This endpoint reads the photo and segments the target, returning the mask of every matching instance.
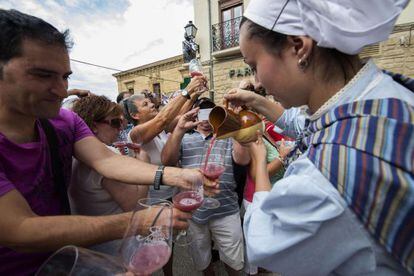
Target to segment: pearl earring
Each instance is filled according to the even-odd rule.
[[[305,70],[309,65],[309,64],[308,60],[304,57],[300,59],[299,59],[298,63],[298,67],[303,71],[305,71]]]

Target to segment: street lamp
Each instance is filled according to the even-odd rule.
[[[194,40],[195,37],[197,32],[197,27],[191,22],[193,21],[189,21],[189,23],[183,28],[185,28],[185,32],[184,36],[185,40],[183,42],[183,52],[184,62],[187,63],[191,61],[192,59],[196,58],[196,55],[199,50],[199,46]]]
[[[190,22],[183,28],[185,28],[186,36],[188,37],[192,40],[194,39],[197,33],[197,29],[198,30],[196,26],[194,25],[192,21],[188,21]]]

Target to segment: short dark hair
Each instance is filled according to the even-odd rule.
[[[49,45],[57,45],[61,46],[67,50],[71,48],[73,44],[69,36],[69,30],[65,30],[64,32],[60,32],[50,24],[39,18],[22,13],[16,10],[8,10],[0,9],[0,79],[2,76],[2,68],[9,60],[15,57],[19,57],[22,53],[22,43],[24,39],[30,39],[39,41]]]
[[[135,103],[135,101],[139,100],[140,101],[145,99],[146,97],[142,94],[135,94],[127,98],[122,101],[123,105],[123,107],[124,115],[128,122],[134,124],[132,125],[136,125],[139,123],[138,120],[134,119],[132,116],[139,112],[138,109],[138,108]]]
[[[206,109],[213,108],[217,105],[209,98],[207,97],[203,97],[198,99],[197,100],[193,105],[193,108],[199,107],[201,109]]]

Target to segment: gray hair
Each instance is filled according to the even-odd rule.
[[[135,125],[139,124],[138,123],[138,120],[134,119],[132,116],[138,113],[138,108],[135,103],[138,99],[140,101],[145,99],[145,95],[141,95],[137,94],[139,95],[133,95],[123,100],[124,114],[126,118],[128,121],[129,122]]]

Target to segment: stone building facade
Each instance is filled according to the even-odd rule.
[[[249,0],[194,0],[195,24],[198,28],[196,40],[200,49],[198,56],[202,62],[204,74],[208,78],[211,91],[209,95],[217,102],[221,102],[225,92],[238,85],[241,80],[253,77],[248,66],[244,63],[240,52],[238,39],[239,31],[238,27],[244,7],[248,5]],[[411,2],[398,20],[393,32],[388,40],[365,48],[360,57],[373,57],[379,67],[414,78],[414,2]],[[135,92],[145,89],[154,91],[158,83],[162,92],[168,93],[186,85],[189,81],[188,70],[188,64],[183,64],[183,57],[179,56],[174,57],[115,74],[118,82],[119,92],[133,89]]]
[[[173,57],[148,64],[135,68],[120,72],[113,75],[117,80],[119,92],[126,91],[137,93],[141,91],[146,90],[159,93],[160,92],[167,94],[180,89],[180,85],[189,80],[188,75],[188,66],[183,68],[183,58],[181,54]]]
[[[378,47],[367,47],[375,50],[373,51],[369,51],[369,55],[373,57],[379,67],[383,68],[390,71],[403,74],[410,77],[414,78],[414,13],[413,15],[413,21],[409,23],[397,25],[394,30],[389,39],[379,44]],[[360,56],[364,56],[363,52]]]

